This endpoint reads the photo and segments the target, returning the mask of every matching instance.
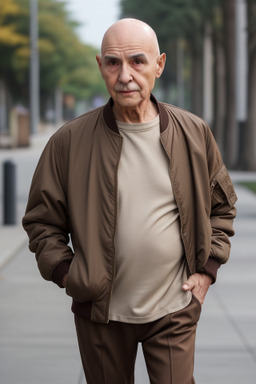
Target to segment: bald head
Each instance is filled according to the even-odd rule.
[[[108,28],[106,32],[103,37],[101,48],[101,54],[104,55],[104,53],[109,46],[116,46],[117,48],[121,45],[125,46],[136,46],[136,43],[141,44],[146,47],[155,54],[158,55],[160,54],[159,46],[157,37],[153,29],[147,24],[139,20],[131,18],[123,19],[118,21]]]
[[[102,41],[101,52],[101,56],[96,55],[97,63],[110,95],[114,102],[114,111],[115,117],[121,121],[127,121],[141,122],[156,117],[157,112],[154,104],[151,100],[151,92],[154,87],[156,79],[160,77],[164,69],[166,56],[165,53],[160,54],[158,42],[156,35],[152,28],[142,21],[135,19],[122,19],[111,26],[106,32]]]

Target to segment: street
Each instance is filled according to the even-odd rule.
[[[0,376],[1,384],[81,384],[85,383],[78,350],[72,314],[70,310],[71,299],[60,289],[52,283],[44,281],[39,274],[34,256],[28,249],[25,235],[20,225],[20,219],[23,214],[30,182],[34,168],[48,135],[42,135],[41,141],[37,140],[32,148],[0,151],[0,162],[11,158],[18,166],[17,184],[18,206],[18,224],[12,227],[0,226],[0,241],[6,252],[19,238],[20,244],[19,250],[0,267],[0,290],[1,294],[0,307]],[[256,196],[238,185],[236,188],[239,200],[237,204],[238,216],[235,222],[236,235],[232,240],[232,251],[229,263],[220,269],[217,282],[208,293],[199,324],[196,348],[195,375],[197,384],[256,384],[256,307],[255,302],[256,280],[255,276],[256,266],[255,250],[256,246]],[[139,349],[136,367],[136,384],[149,384],[141,350]],[[232,177],[235,182],[247,176],[233,172]]]

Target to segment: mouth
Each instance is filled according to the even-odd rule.
[[[135,90],[120,90],[122,91],[117,91],[117,93],[124,95],[130,95],[139,91]]]

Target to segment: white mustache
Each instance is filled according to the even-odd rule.
[[[139,86],[135,83],[129,83],[126,85],[124,85],[120,83],[118,83],[114,88],[114,90],[118,92],[125,91],[139,91],[141,90]]]

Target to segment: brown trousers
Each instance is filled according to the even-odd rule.
[[[107,324],[101,324],[92,322],[80,317],[75,316],[75,320],[80,351],[87,384],[134,384],[134,369],[138,343],[141,343],[146,364],[151,384],[194,384],[193,372],[194,368],[194,359],[195,339],[197,323],[199,319],[201,310],[201,306],[198,300],[194,296],[189,305],[185,308],[151,323],[143,324],[128,324],[119,322],[111,321]]]

